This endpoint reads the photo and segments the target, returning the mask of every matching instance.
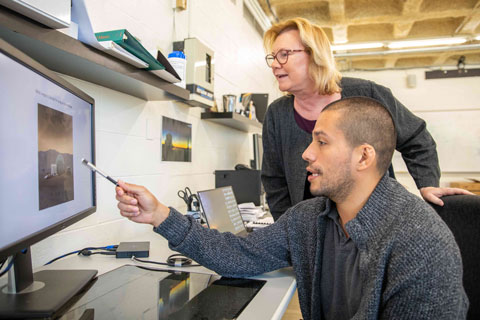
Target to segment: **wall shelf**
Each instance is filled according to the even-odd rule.
[[[201,119],[210,121],[229,127],[246,132],[255,131],[262,128],[262,124],[256,120],[252,120],[242,115],[238,114],[234,112],[203,112],[201,115]]]
[[[93,83],[143,99],[148,101],[165,100],[177,100],[189,104],[190,92],[166,81],[144,70],[135,67],[103,52],[81,42],[63,33],[45,26],[4,7],[0,6],[0,37],[51,70]],[[209,109],[209,106],[201,106]]]

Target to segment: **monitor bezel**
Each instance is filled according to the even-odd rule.
[[[0,52],[4,54],[43,77],[53,82],[91,105],[91,128],[92,150],[91,149],[92,158],[91,162],[95,163],[95,100],[87,94],[71,84],[27,55],[4,40],[0,38]],[[69,217],[29,235],[17,241],[0,248],[0,261],[56,233],[83,219],[96,211],[97,204],[96,193],[96,177],[92,171],[92,206]]]
[[[261,170],[262,168],[263,154],[263,141],[262,134],[258,133],[252,134],[253,138],[253,148],[254,158],[255,170]]]

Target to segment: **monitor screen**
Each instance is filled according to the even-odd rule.
[[[93,102],[82,98],[4,52],[0,52],[0,86],[2,90],[0,101],[2,116],[0,120],[0,146],[2,155],[0,159],[0,190],[0,252],[4,253],[8,248],[79,213],[95,207],[92,173],[81,164],[82,157],[93,161]]]
[[[36,301],[33,295],[22,295],[22,290],[28,287],[39,279],[35,278],[31,270],[30,246],[94,212],[96,208],[95,185],[95,178],[92,172],[80,163],[83,157],[94,163],[94,100],[90,97],[6,42],[0,39],[0,86],[2,90],[0,97],[0,106],[2,113],[0,120],[0,176],[0,253],[0,262],[10,256],[9,265],[14,265],[14,277],[9,277],[9,286],[0,293],[0,315],[4,316],[4,312],[9,312],[13,315],[26,310],[17,310],[17,306],[24,306],[29,310],[28,301]],[[45,277],[44,289],[36,291],[39,296],[49,297],[49,292],[53,293],[69,286],[60,284],[52,285],[50,279],[73,279],[80,274],[61,276],[59,271],[52,276]],[[54,303],[52,297],[52,311],[59,308],[65,296]],[[94,273],[88,272],[79,282],[89,281]],[[72,290],[82,289],[75,283]],[[10,278],[14,278],[14,284],[10,283]],[[73,291],[64,295],[72,295]]]
[[[231,186],[229,186],[210,190],[198,192],[199,199],[208,224],[209,228],[216,229],[222,232],[230,232],[234,234],[240,234],[244,235],[246,232],[242,218]]]

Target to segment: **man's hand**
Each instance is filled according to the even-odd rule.
[[[126,183],[120,180],[119,179],[116,189],[116,198],[119,202],[117,206],[120,210],[120,214],[134,222],[141,223],[150,224],[157,227],[169,216],[170,209],[159,202],[145,187]]]
[[[420,192],[424,200],[440,206],[444,205],[443,201],[440,199],[442,196],[459,194],[472,195],[474,194],[466,190],[458,188],[449,188],[429,187],[425,187],[420,189]]]

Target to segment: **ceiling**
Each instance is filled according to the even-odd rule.
[[[453,37],[465,37],[467,41],[461,44],[397,49],[388,49],[385,45],[381,48],[343,51],[334,52],[340,70],[384,69],[426,67],[456,66],[461,56],[465,56],[464,65],[480,64],[480,38],[475,40],[480,34],[480,0],[257,0],[261,7],[272,23],[295,17],[304,17],[321,26],[333,44],[347,43],[384,42]]]

